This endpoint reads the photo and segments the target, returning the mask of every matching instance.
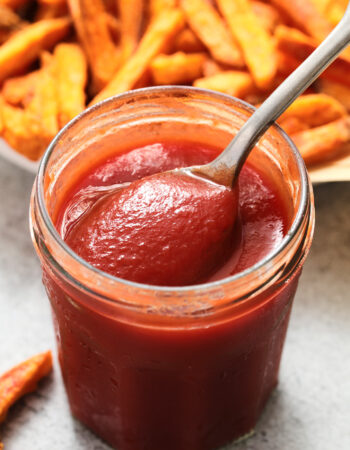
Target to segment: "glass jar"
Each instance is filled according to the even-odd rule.
[[[280,360],[292,304],[302,266],[311,244],[314,224],[314,212],[312,190],[302,158],[291,141],[277,125],[271,127],[250,155],[250,162],[268,175],[278,187],[288,210],[290,228],[283,240],[271,253],[248,270],[216,282],[178,288],[158,287],[126,281],[101,272],[84,261],[65,244],[53,225],[65,197],[81,172],[126,148],[181,136],[190,141],[224,147],[254,110],[250,105],[231,97],[208,91],[185,87],[143,88],[100,103],[87,110],[67,125],[56,137],[43,157],[35,183],[31,203],[31,224],[33,241],[42,264],[43,279],[52,308],[60,362],[72,413],[112,446],[121,450],[210,450],[246,435],[252,430],[271,392],[276,385]]]

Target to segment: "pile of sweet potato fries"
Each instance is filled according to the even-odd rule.
[[[60,128],[88,105],[131,89],[154,85],[182,84],[217,90],[243,99],[255,105],[261,103],[278,84],[306,58],[327,35],[341,18],[348,0],[58,0],[0,0],[0,135],[16,150],[32,160],[37,160]],[[350,135],[350,47],[331,65],[317,82],[284,113],[279,122],[296,143],[309,166],[337,158],[349,151]]]

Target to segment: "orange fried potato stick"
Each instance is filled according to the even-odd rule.
[[[29,127],[26,112],[21,108],[15,107],[7,103],[0,97],[0,110],[2,118],[2,126],[1,135],[11,147],[31,160],[37,160],[39,153],[37,140],[30,130]]]
[[[126,61],[133,53],[136,48],[140,38],[143,19],[144,7],[144,0],[118,0],[121,31],[121,41],[120,39],[122,61]]]
[[[159,85],[180,84],[189,83],[202,76],[203,74],[203,65],[207,57],[205,53],[196,53],[188,54],[181,52],[177,52],[170,55],[159,55],[152,61],[150,67],[154,83]]]
[[[25,106],[31,99],[33,95],[37,81],[40,79],[40,70],[35,70],[37,71],[30,72],[23,76],[10,78],[5,81],[3,85],[2,94],[5,101],[15,106]]]
[[[193,53],[205,51],[205,47],[203,43],[199,39],[190,28],[185,28],[176,36],[174,44],[174,51],[181,51],[191,53]]]
[[[321,126],[307,130],[291,135],[292,139],[300,151],[300,152],[304,159],[305,163],[309,166],[327,161],[336,158],[343,150],[345,145],[350,142],[350,116],[345,117]]]
[[[346,108],[349,113],[350,111],[350,88],[340,83],[337,83],[324,79],[318,81],[318,87],[320,91],[326,94],[331,96],[339,101]]]
[[[157,15],[161,13],[166,9],[171,9],[176,7],[177,5],[177,0],[149,0],[149,12],[151,19],[154,19]]]
[[[207,0],[181,0],[180,4],[185,14],[189,25],[195,33],[208,49],[214,59],[222,63],[238,67],[243,67],[244,63],[240,49],[230,33],[225,23],[216,10]]]
[[[330,22],[319,12],[313,1],[309,0],[272,0],[270,1],[278,7],[297,24],[300,28],[304,30],[320,42],[329,34],[332,29]]]
[[[257,86],[262,89],[267,89],[272,86],[277,70],[277,53],[275,48],[273,39],[265,29],[257,16],[255,15],[251,5],[247,0],[216,0],[221,12],[229,24],[231,32],[236,38],[243,51],[244,58],[248,67]]]
[[[277,25],[281,22],[281,18],[279,13],[272,5],[265,3],[261,1],[254,0],[251,4],[252,4],[252,9],[254,13],[258,18],[263,26],[269,33],[273,33],[273,32]]]
[[[196,87],[215,90],[221,92],[228,94],[233,96],[242,98],[249,94],[253,93],[256,89],[252,78],[250,74],[246,72],[234,71],[224,71],[207,77],[201,78],[196,80],[193,84]]]
[[[317,46],[317,42],[313,38],[306,35],[302,32],[300,30],[283,25],[279,25],[276,29],[275,33],[275,37],[278,49],[282,52],[288,54],[288,58],[292,64],[299,63],[305,59],[314,51]],[[350,60],[346,59],[342,56],[340,56],[324,71],[321,77],[350,86]],[[297,67],[290,66],[291,71]]]
[[[69,5],[78,37],[87,56],[92,75],[92,92],[97,93],[111,80],[119,64],[119,56],[111,35],[107,19],[106,11],[102,0],[68,0]]]
[[[32,99],[26,106],[25,111],[27,115],[29,128],[36,138],[38,145],[38,158],[43,153],[53,138],[57,133],[59,129],[58,124],[58,112],[57,89],[57,84],[54,75],[54,64],[51,57],[50,62],[45,63],[40,72],[40,79],[36,84]]]
[[[49,351],[37,355],[16,366],[4,374],[0,378],[0,423],[5,419],[8,409],[21,397],[26,394],[35,390],[40,379],[49,374],[52,369],[52,359],[51,352]]]
[[[71,20],[67,18],[56,18],[37,22],[30,25],[16,33],[0,47],[0,83],[9,76],[15,75],[25,68],[37,58],[43,49],[49,49],[68,34],[71,24]]]
[[[55,47],[54,54],[54,72],[56,81],[58,108],[58,118],[59,126],[62,127],[85,108],[85,88],[87,81],[87,64],[84,52],[78,44],[72,43],[61,43]]]
[[[342,104],[334,98],[325,94],[309,94],[307,95],[303,95],[296,99],[280,117],[277,122],[283,123],[283,121],[292,117],[299,119],[310,128],[322,125],[340,118],[346,115],[346,110]]]
[[[126,91],[132,89],[141,78],[149,67],[149,65],[153,58],[163,51],[172,40],[177,33],[183,28],[184,24],[183,15],[179,9],[175,9],[165,11],[157,16],[151,23],[143,37],[136,51],[133,55],[122,67],[106,87],[93,99],[92,104],[109,97]]]
[[[28,4],[30,0],[0,0],[0,5],[2,5],[10,8],[15,9],[26,4],[27,2]]]

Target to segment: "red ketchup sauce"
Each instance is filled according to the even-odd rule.
[[[73,414],[114,447],[123,450],[205,450],[214,449],[247,433],[253,428],[270,393],[277,383],[277,374],[291,306],[297,283],[298,274],[282,288],[264,291],[250,309],[197,326],[182,324],[176,326],[144,325],[101,314],[78,301],[81,295],[71,290],[67,301],[68,288],[46,273],[44,280],[53,308],[59,347],[59,357]],[[151,144],[119,154],[81,175],[62,205],[56,226],[64,240],[86,261],[103,271],[130,280],[153,284],[175,284],[181,277],[172,279],[170,274],[179,272],[179,264],[186,264],[189,276],[182,279],[182,285],[221,279],[249,268],[269,253],[281,242],[289,227],[285,206],[274,184],[256,168],[246,164],[240,175],[238,214],[230,243],[213,256],[206,273],[197,270],[197,259],[202,253],[201,231],[198,220],[184,240],[179,239],[180,228],[173,229],[167,219],[156,224],[154,236],[147,231],[133,241],[132,226],[145,223],[127,209],[127,200],[121,201],[116,185],[135,180],[174,168],[207,163],[216,157],[220,150],[184,142],[165,142]],[[220,216],[227,200],[236,200],[226,196],[224,203],[211,205],[210,199],[204,198],[204,217],[210,205]],[[158,242],[157,225],[168,227],[172,242]],[[154,239],[146,252],[138,251],[144,244],[143,238]],[[185,254],[189,238],[194,240],[191,254]],[[186,209],[182,221],[190,220],[191,209]],[[225,223],[213,231],[221,232],[228,227]],[[177,248],[182,258],[173,255]],[[184,205],[190,205],[190,198]]]
[[[179,286],[199,283],[232,275],[255,264],[276,246],[284,236],[287,225],[284,208],[278,194],[269,181],[251,166],[246,165],[240,174],[239,187],[236,191],[186,176],[171,176],[157,174],[171,169],[210,162],[218,155],[220,150],[184,142],[153,144],[132,150],[109,160],[84,175],[67,198],[57,224],[62,236],[71,248],[85,260],[102,271],[127,280],[156,285]],[[235,193],[239,190],[240,199],[238,217],[231,213],[237,209]],[[148,178],[132,185],[133,189],[121,183],[134,181],[144,177]],[[230,240],[221,238],[229,231],[232,235]],[[199,259],[204,260],[206,264],[198,264]],[[214,246],[216,251],[205,251]],[[237,225],[232,233],[233,224]],[[185,265],[186,271],[181,273]]]

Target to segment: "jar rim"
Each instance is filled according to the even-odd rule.
[[[126,92],[106,99],[86,109],[65,125],[50,143],[40,162],[36,181],[35,194],[40,215],[48,232],[58,246],[76,262],[89,271],[111,282],[135,289],[140,289],[147,293],[161,293],[183,295],[189,294],[195,291],[199,293],[207,290],[225,286],[242,279],[250,275],[257,274],[287,248],[302,225],[308,206],[310,195],[308,188],[308,177],[304,161],[293,141],[275,121],[269,128],[274,127],[290,148],[296,160],[300,179],[300,201],[293,221],[286,234],[278,245],[263,258],[249,268],[228,277],[218,280],[194,285],[180,286],[163,286],[153,285],[126,280],[101,271],[84,260],[69,247],[61,237],[53,223],[45,204],[44,187],[45,172],[52,154],[56,146],[64,136],[67,131],[86,115],[98,110],[103,106],[111,104],[116,101],[126,101],[132,98],[142,97],[145,93],[156,94],[184,94],[189,93],[206,95],[214,100],[224,100],[242,107],[247,111],[253,113],[257,108],[240,99],[229,95],[205,89],[186,86],[163,86],[161,87],[147,87]],[[86,289],[83,285],[56,261],[54,261],[61,272],[73,282]]]

